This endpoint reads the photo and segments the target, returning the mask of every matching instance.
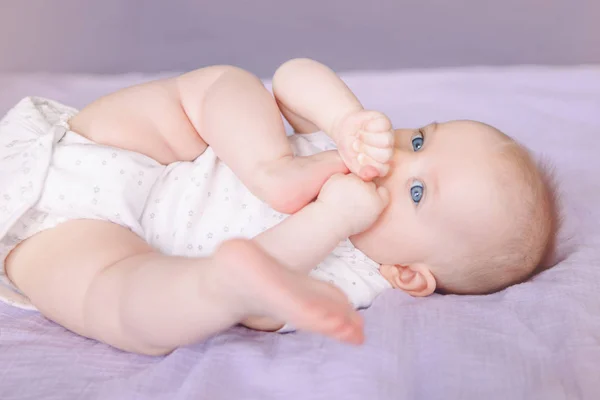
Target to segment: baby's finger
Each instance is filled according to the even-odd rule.
[[[394,143],[394,137],[391,131],[372,133],[374,132],[363,132],[365,131],[359,133],[359,137],[362,142],[367,145],[380,148],[384,148],[393,147]]]

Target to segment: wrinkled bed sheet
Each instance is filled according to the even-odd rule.
[[[600,67],[562,68],[525,67],[519,68],[353,73],[344,76],[368,108],[380,109],[389,114],[396,126],[417,126],[434,120],[477,119],[496,125],[554,164],[561,192],[565,220],[560,242],[564,261],[531,281],[487,297],[436,296],[418,300],[398,292],[386,292],[365,312],[367,343],[355,349],[312,334],[264,334],[236,328],[202,343],[181,349],[164,358],[152,358],[123,353],[75,335],[37,315],[0,304],[0,400],[23,399],[289,399],[600,399]],[[77,107],[120,87],[156,77],[135,75],[103,76],[0,75],[0,113],[24,95],[47,96]]]

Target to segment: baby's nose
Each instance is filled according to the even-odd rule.
[[[395,169],[401,169],[408,161],[412,155],[412,154],[405,149],[397,147],[394,152],[392,159],[392,168]]]
[[[396,179],[400,180],[407,179],[410,175],[414,175],[420,167],[421,163],[418,157],[418,154],[413,151],[403,148],[397,148],[392,159],[389,176],[393,175]]]

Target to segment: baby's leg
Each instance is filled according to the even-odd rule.
[[[250,315],[263,315],[279,320],[289,321],[300,328],[324,334],[348,342],[360,342],[362,335],[359,316],[351,307],[342,293],[330,286],[285,269],[250,242],[236,241],[225,243],[212,258],[203,259],[170,257],[156,253],[143,241],[125,228],[106,222],[82,220],[68,222],[48,231],[44,231],[20,244],[7,258],[7,269],[12,280],[44,315],[76,333],[102,341],[124,350],[148,354],[165,354],[177,347],[201,340],[232,326]]]
[[[246,71],[232,67],[218,67],[214,75],[214,80],[208,87],[203,80],[204,70],[195,71],[178,77],[178,85],[180,89],[182,106],[200,135],[214,150],[219,157],[227,164],[253,193],[277,210],[286,213],[294,213],[315,198],[324,182],[333,174],[348,171],[337,152],[326,152],[307,157],[295,157],[285,133],[282,117],[273,96],[267,91],[260,80]]]
[[[95,142],[142,153],[164,164],[195,159],[210,145],[216,153],[235,173],[252,192],[272,207],[282,212],[293,213],[315,198],[323,183],[333,174],[348,171],[337,152],[327,152],[308,157],[294,157],[285,133],[281,114],[273,97],[255,76],[238,68],[227,66],[215,66],[197,70],[175,78],[150,82],[124,89],[101,98],[86,107],[69,122],[73,130]]]
[[[284,63],[276,72],[273,79],[273,91],[283,113],[286,118],[298,133],[311,132],[322,130],[327,133],[335,140],[341,155],[349,169],[366,180],[386,175],[389,169],[389,163],[393,153],[394,139],[391,122],[384,114],[374,111],[366,111],[353,93],[333,71],[324,65],[309,59],[296,59]]]

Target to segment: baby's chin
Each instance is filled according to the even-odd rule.
[[[384,264],[386,259],[385,248],[385,239],[369,230],[350,237],[349,239],[354,246],[372,260],[380,264]]]
[[[403,264],[406,259],[414,257],[408,254],[413,247],[404,245],[396,240],[391,239],[389,235],[384,235],[376,231],[369,230],[349,238],[354,246],[372,260],[380,264],[391,264],[389,265]]]

